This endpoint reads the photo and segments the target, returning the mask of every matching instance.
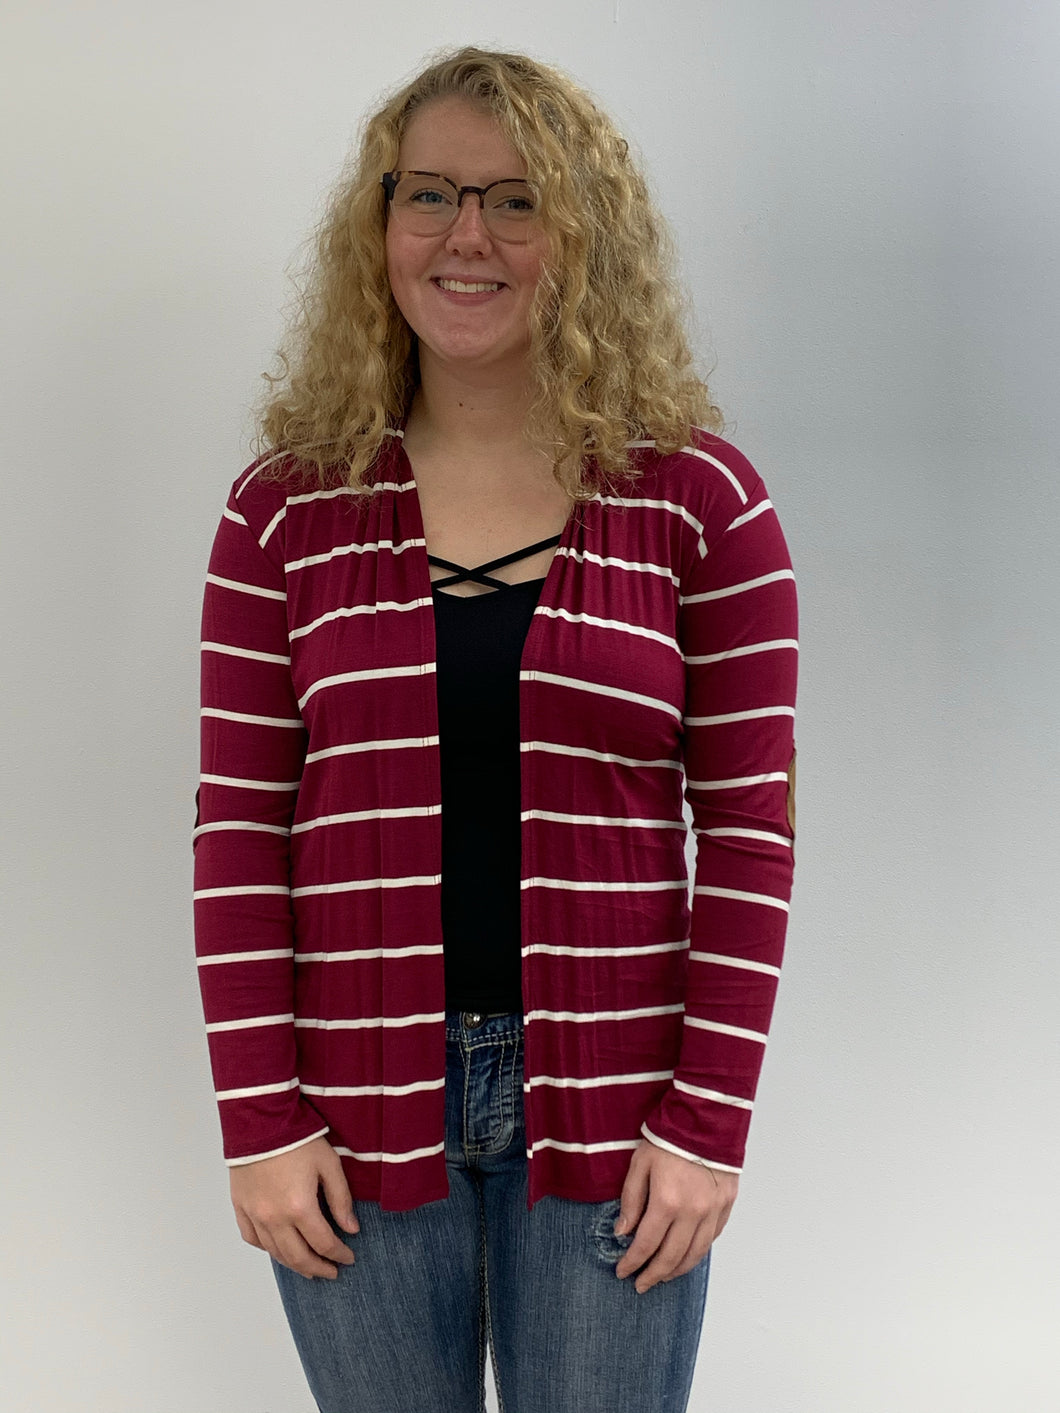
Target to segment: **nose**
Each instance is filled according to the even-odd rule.
[[[465,249],[469,247],[477,249],[490,243],[491,237],[485,223],[480,199],[473,191],[464,194],[455,222],[447,234],[447,245],[454,248]]]

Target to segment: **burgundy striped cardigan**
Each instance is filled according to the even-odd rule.
[[[793,875],[793,739],[797,667],[797,602],[789,550],[758,472],[733,445],[697,427],[690,445],[664,456],[651,441],[630,444],[640,479],[574,508],[550,566],[521,657],[521,939],[528,1206],[546,1194],[594,1202],[620,1195],[632,1153],[643,1138],[699,1163],[739,1172],[781,965]],[[353,1195],[402,1211],[449,1194],[444,1145],[445,999],[440,901],[441,799],[432,588],[418,494],[399,423],[391,428],[362,493],[263,481],[257,460],[235,480],[212,547],[202,613],[201,776],[194,844],[196,954],[226,1161],[233,1166],[287,1151],[325,1133],[340,1156]],[[690,822],[697,846],[692,880],[685,851]]]

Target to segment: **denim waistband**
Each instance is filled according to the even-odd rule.
[[[498,1041],[522,1035],[524,1020],[522,1011],[486,1013],[464,1010],[446,1010],[446,1040],[461,1040],[467,1043]],[[478,1023],[473,1023],[473,1017]]]

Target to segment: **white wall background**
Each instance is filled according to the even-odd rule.
[[[374,98],[437,46],[466,42],[525,50],[570,71],[614,114],[642,158],[678,237],[699,323],[696,337],[736,442],[765,476],[790,541],[802,604],[798,866],[786,969],[738,1209],[718,1248],[691,1408],[752,1413],[1048,1413],[1059,1408],[1058,1157],[1058,494],[1060,10],[1020,0],[877,4],[869,0],[454,0],[450,5],[201,0],[165,7],[124,0],[8,0],[3,25],[3,406],[4,1018],[2,1406],[21,1413],[308,1413],[312,1407],[263,1255],[242,1244],[230,1211],[192,959],[190,838],[197,773],[198,620],[208,551],[231,479],[250,461],[248,405],[270,360],[291,288],[284,275]]]

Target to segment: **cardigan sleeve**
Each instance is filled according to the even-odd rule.
[[[684,1016],[679,1053],[671,1083],[642,1125],[641,1134],[661,1147],[702,1164],[734,1172],[740,1171],[781,965],[794,872],[794,718],[797,678],[797,599],[791,563],[781,527],[762,481],[756,474],[746,502],[708,547],[700,540],[680,584],[679,639],[685,662],[684,756],[685,790],[697,845]]]
[[[245,482],[233,488],[213,543],[203,600],[201,658],[201,769],[196,826],[193,837],[195,941],[199,980],[226,1163],[243,1164],[291,1150],[329,1130],[299,1090],[294,1023],[294,927],[290,893],[290,833],[308,741],[291,679],[283,561],[275,530],[282,513],[252,528],[239,501]]]

